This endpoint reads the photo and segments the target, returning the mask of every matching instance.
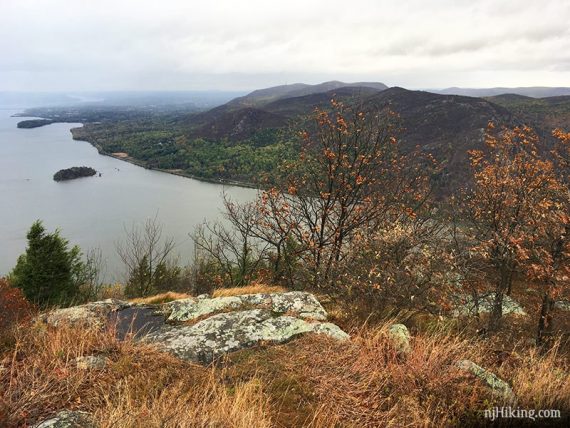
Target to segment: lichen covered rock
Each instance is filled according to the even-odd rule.
[[[189,298],[165,303],[162,307],[163,312],[167,315],[167,321],[174,322],[183,322],[195,320],[205,316],[222,312],[257,308],[266,309],[279,314],[293,314],[297,317],[324,321],[327,317],[327,313],[317,299],[310,293],[295,291],[295,292],[263,294],[248,294],[237,296],[210,298],[206,296],[200,296],[196,298]]]
[[[476,302],[471,295],[460,295],[455,297],[455,308],[452,312],[451,315],[455,317],[464,316],[471,316],[476,314],[477,310]],[[522,316],[526,315],[526,313],[519,303],[517,302],[509,296],[503,296],[502,311],[503,315],[512,314]],[[490,313],[492,310],[495,297],[494,293],[479,296],[479,308],[478,306],[479,313]]]
[[[75,363],[77,368],[83,370],[100,370],[105,368],[107,364],[107,359],[103,356],[89,355],[87,356],[81,356],[76,358]]]
[[[461,360],[456,363],[458,368],[469,373],[470,373],[479,379],[488,387],[492,390],[493,394],[501,398],[510,401],[515,401],[515,396],[509,384],[495,375],[495,374],[489,371],[469,360]]]
[[[327,320],[327,313],[312,293],[294,292],[262,294],[250,294],[213,298],[206,296],[183,299],[163,304],[160,308],[166,317],[167,324],[158,331],[152,332],[145,337],[145,341],[154,343],[159,347],[183,359],[207,364],[227,353],[254,346],[261,343],[284,343],[306,333],[321,333],[340,340],[346,340],[349,336],[334,324],[318,322]]]
[[[114,326],[117,337],[121,340],[130,337],[150,343],[185,360],[205,363],[209,363],[224,354],[264,343],[283,343],[306,333],[324,334],[339,340],[346,340],[349,336],[334,324],[326,323],[327,313],[319,302],[312,294],[304,292],[288,292],[284,293],[258,294],[213,298],[206,295],[178,300],[159,305],[139,305],[117,300],[107,300],[55,311],[42,315],[43,321],[54,326],[66,323],[95,327]],[[78,367],[89,369],[104,368],[104,361],[95,356],[82,357],[76,361]]]
[[[330,323],[310,322],[306,320],[286,315],[277,315],[269,309],[254,309],[250,310],[217,314],[191,325],[166,326],[159,331],[151,333],[144,340],[154,343],[160,348],[172,353],[182,359],[206,364],[227,353],[250,347],[262,343],[284,343],[304,333],[315,333],[324,334],[339,340],[346,340],[349,336],[337,326]]]
[[[399,355],[408,355],[411,351],[410,339],[411,337],[409,331],[405,325],[401,324],[392,324],[388,329],[388,337],[390,341],[396,350]]]
[[[96,428],[96,425],[92,421],[88,413],[80,411],[61,411],[54,417],[44,421],[34,426],[34,428]]]
[[[109,299],[101,301],[93,302],[86,304],[62,309],[58,309],[39,316],[41,320],[46,323],[53,326],[57,326],[63,323],[92,327],[97,327],[105,325],[110,314],[117,311],[124,309],[132,305],[130,303],[114,299]]]

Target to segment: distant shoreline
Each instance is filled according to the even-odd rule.
[[[103,151],[101,147],[98,145],[86,140],[78,139],[74,138],[75,141],[83,141],[88,143],[95,147],[100,155],[106,156],[138,166],[151,171],[156,171],[195,180],[208,183],[255,189],[259,189],[259,187],[251,183],[237,181],[235,180],[229,180],[210,178],[206,178],[193,175],[180,170],[171,170],[159,168],[151,168],[146,166],[144,162],[129,156],[120,156],[116,154]]]
[[[95,147],[100,155],[111,157],[115,159],[127,162],[151,171],[157,171],[195,180],[208,183],[255,189],[259,189],[259,186],[255,185],[252,183],[235,180],[230,180],[211,178],[206,178],[193,175],[180,170],[171,170],[159,168],[150,168],[142,161],[127,155],[127,156],[110,153],[103,150],[101,146],[90,141],[82,139],[76,137],[74,130],[82,128],[85,124],[81,123],[81,127],[69,128],[74,141],[83,141],[88,143]],[[49,118],[40,118],[37,125],[32,127],[35,128],[57,123],[78,123],[76,122],[72,122],[60,121]],[[31,117],[29,116],[24,116],[23,113],[19,113],[12,116],[13,117]],[[23,122],[30,122],[34,120],[26,120],[18,123],[18,125]],[[21,130],[27,128],[18,126]],[[43,121],[40,125],[39,121]]]

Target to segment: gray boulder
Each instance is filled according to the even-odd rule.
[[[277,315],[269,309],[253,309],[242,311],[217,314],[191,325],[164,326],[160,331],[150,333],[144,340],[156,344],[159,348],[169,352],[182,359],[206,364],[227,353],[254,346],[261,343],[283,343],[306,333],[324,334],[339,340],[345,340],[350,337],[334,324],[328,323],[313,322],[287,315]]]
[[[34,428],[96,428],[96,426],[91,419],[89,413],[80,411],[61,411],[54,417],[44,421],[34,426]]]
[[[87,355],[89,356],[81,356],[76,358],[74,362],[77,368],[83,370],[100,370],[105,368],[107,364],[107,359],[103,356]]]
[[[327,313],[317,299],[311,293],[296,291],[294,292],[263,294],[247,294],[243,295],[213,298],[206,296],[200,296],[196,298],[188,298],[170,302],[162,305],[162,310],[167,317],[167,321],[174,322],[185,322],[222,312],[260,308],[281,314],[290,313],[300,318],[318,320],[323,321],[327,319]]]
[[[451,315],[455,317],[464,316],[471,316],[476,314],[477,310],[475,301],[471,295],[465,294],[455,296],[454,300],[455,302],[455,308],[452,312]],[[522,316],[526,315],[526,313],[519,303],[510,297],[505,295],[503,298],[502,310],[504,315],[510,314]],[[490,313],[492,310],[495,294],[492,293],[479,296],[479,313]]]
[[[411,337],[409,331],[405,325],[401,324],[392,324],[388,329],[388,337],[393,346],[396,350],[399,355],[406,355],[411,352],[411,348],[410,341]]]
[[[62,309],[58,309],[39,316],[40,320],[48,324],[56,327],[61,324],[65,324],[78,325],[86,327],[100,327],[105,325],[109,316],[112,312],[116,312],[132,306],[131,303],[114,299],[109,299],[101,301],[93,302],[82,305]]]
[[[491,389],[494,395],[502,399],[512,402],[515,400],[515,396],[509,384],[495,375],[495,374],[485,369],[469,360],[461,360],[456,363],[458,368],[473,375],[482,381],[485,385]]]
[[[557,309],[566,311],[570,311],[570,301],[568,300],[559,300],[555,302],[554,307]]]

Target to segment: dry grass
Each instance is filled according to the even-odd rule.
[[[242,295],[247,294],[270,293],[278,293],[288,291],[284,288],[279,286],[271,286],[263,284],[253,284],[248,286],[229,288],[225,288],[217,289],[213,292],[212,297],[224,297]]]
[[[97,299],[103,300],[108,299],[114,299],[123,300],[125,299],[124,286],[118,282],[114,284],[109,284],[102,287],[98,292]]]
[[[141,401],[141,392],[128,381],[123,381],[116,385],[114,394],[106,400],[105,404],[95,412],[95,418],[102,428],[126,427],[130,428],[147,427],[174,427],[178,428],[211,427],[229,427],[242,428],[271,426],[269,415],[267,398],[263,394],[260,383],[254,380],[236,386],[231,390],[221,383],[216,372],[211,374],[203,384],[191,385],[183,379],[177,381],[166,388],[146,395]]]
[[[180,299],[184,299],[192,296],[188,295],[190,294],[174,292],[169,291],[164,293],[158,294],[153,296],[131,299],[130,302],[141,304],[157,304],[164,303]]]
[[[247,294],[268,293],[278,293],[288,291],[284,288],[279,286],[271,286],[263,284],[253,284],[248,286],[229,288],[223,288],[214,290],[212,297],[222,297],[235,296]],[[170,291],[147,297],[143,297],[131,299],[128,301],[139,304],[157,304],[169,302],[174,300],[183,299],[191,297],[191,294]]]
[[[268,384],[266,388],[275,401],[273,408],[279,408],[286,413],[289,420],[296,405],[300,411],[296,423],[289,425],[277,414],[273,418],[288,426],[330,427],[335,426],[367,427],[388,426],[400,427],[433,426],[442,426],[471,416],[472,411],[485,399],[492,398],[481,386],[466,380],[465,375],[453,368],[456,360],[464,358],[479,359],[478,349],[465,340],[448,336],[436,335],[414,339],[414,351],[406,361],[399,358],[386,337],[386,327],[356,331],[352,343],[340,344],[323,337],[306,337],[285,347],[275,347],[266,349],[264,354],[249,353],[249,364],[250,375],[260,376]],[[233,368],[240,373],[244,370],[244,361],[239,361]],[[288,402],[288,394],[295,394],[299,400],[295,403]]]
[[[102,427],[207,427],[267,427],[271,426],[267,401],[258,381],[251,379],[225,386],[222,372],[181,361],[169,355],[156,351],[151,347],[129,341],[117,341],[113,331],[102,331],[72,328],[46,329],[42,325],[20,330],[14,350],[3,355],[0,377],[0,427],[23,427],[51,416],[62,409],[78,409],[90,412]],[[86,370],[78,368],[74,362],[75,357],[92,354],[105,355],[109,364],[102,370]]]
[[[483,423],[483,410],[507,404],[496,397],[478,380],[456,368],[455,362],[461,359],[469,359],[493,371],[511,384],[521,408],[536,409],[559,409],[569,416],[570,406],[570,368],[555,351],[545,356],[535,353],[526,353],[519,358],[500,365],[491,349],[483,342],[435,330],[413,338],[411,355],[406,359],[399,358],[386,337],[386,326],[361,329],[355,332],[351,343],[341,344],[323,337],[308,336],[286,346],[266,348],[260,351],[243,351],[232,357],[234,376],[242,379],[250,376],[262,379],[272,401],[273,419],[280,426],[341,427],[412,427],[479,426]]]
[[[508,363],[498,373],[504,372],[507,376],[511,370],[510,377],[514,391],[521,402],[527,403],[528,408],[543,409],[563,409],[570,410],[570,365],[566,357],[559,355],[560,344],[559,342],[545,355],[540,355],[536,349],[531,349],[517,356],[512,370]]]
[[[406,358],[399,358],[386,336],[387,324],[353,331],[351,342],[339,343],[325,337],[310,335],[281,346],[262,346],[232,354],[220,366],[206,367],[184,362],[140,343],[116,340],[114,332],[68,328],[52,329],[36,326],[19,329],[14,348],[0,356],[0,427],[23,427],[54,414],[63,409],[78,409],[90,412],[101,427],[299,427],[410,427],[479,426],[482,422],[480,411],[501,404],[482,384],[454,367],[458,359],[469,359],[489,369],[511,383],[520,407],[532,409],[551,408],[567,412],[570,408],[570,368],[556,348],[544,357],[534,351],[520,350],[505,361],[498,361],[487,341],[467,338],[436,330],[416,334],[412,341],[412,353]],[[104,355],[109,363],[103,370],[80,370],[74,363],[75,357],[93,354]]]

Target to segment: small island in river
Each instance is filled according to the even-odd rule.
[[[86,166],[82,166],[80,167],[73,167],[61,170],[54,174],[53,179],[56,181],[62,181],[85,177],[93,176],[98,172],[94,169]]]
[[[55,120],[47,119],[30,119],[32,120],[28,120],[20,121],[17,125],[18,128],[28,129],[40,127],[42,126],[51,124],[55,122]]]

